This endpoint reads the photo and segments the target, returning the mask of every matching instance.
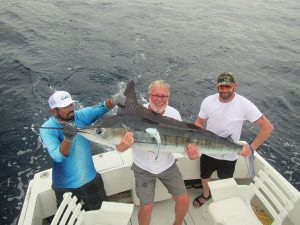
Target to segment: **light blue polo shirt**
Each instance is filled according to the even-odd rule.
[[[53,164],[52,179],[54,188],[76,188],[80,187],[94,179],[96,176],[96,171],[93,163],[91,150],[90,141],[78,134],[74,138],[72,142],[70,151],[68,156],[63,156],[59,150],[60,145],[64,138],[62,130],[40,129],[40,136],[44,145],[47,149],[49,154],[53,160]],[[80,110],[76,110],[74,114],[74,123],[77,128],[82,128],[90,125],[109,111],[105,106],[103,101],[97,105],[92,107],[88,107]],[[58,122],[56,118],[52,116],[41,126],[46,127],[62,127],[62,124]]]

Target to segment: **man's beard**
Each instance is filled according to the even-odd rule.
[[[167,104],[166,104],[162,106],[156,106],[153,102],[152,104],[150,100],[150,107],[152,111],[159,114],[163,114],[164,113],[167,106]]]
[[[222,93],[224,92],[219,92],[219,94],[220,98],[224,100],[228,100],[233,96],[234,92],[228,92]]]
[[[65,122],[70,122],[74,120],[74,111],[72,111],[68,113],[64,119],[59,113],[57,113],[57,117],[61,120]]]

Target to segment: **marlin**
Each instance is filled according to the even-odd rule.
[[[241,141],[237,143],[233,141],[230,136],[224,138],[217,135],[210,131],[198,127],[193,124],[176,120],[172,118],[166,117],[151,111],[138,103],[135,90],[135,83],[132,81],[128,83],[124,93],[126,100],[125,106],[119,108],[116,115],[105,117],[92,125],[84,128],[78,128],[78,133],[91,141],[110,148],[115,149],[116,145],[119,144],[127,131],[133,132],[134,136],[134,146],[143,151],[156,152],[158,157],[160,152],[185,153],[185,146],[190,143],[195,143],[203,154],[218,154],[239,153],[246,142]],[[249,173],[250,177],[254,177],[254,168],[253,161],[254,157],[252,153],[252,157],[248,157]],[[55,129],[63,129],[61,128],[39,127],[34,128]]]
[[[237,153],[241,151],[242,147],[242,143],[236,143],[229,137],[225,138],[217,135],[207,130],[198,127],[193,124],[176,120],[172,118],[166,117],[159,114],[155,113],[138,103],[135,90],[135,85],[133,81],[130,81],[127,86],[124,93],[127,99],[124,107],[119,107],[118,111],[116,115],[106,117],[98,122],[88,127],[84,128],[80,134],[92,141],[105,146],[113,148],[121,141],[127,131],[132,131],[134,135],[135,145],[142,151],[146,151],[157,152],[157,156],[161,152],[183,153],[187,144],[192,143],[196,144],[203,154],[218,154]]]

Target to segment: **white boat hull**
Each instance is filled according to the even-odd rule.
[[[44,219],[55,214],[57,209],[55,195],[51,187],[52,181],[52,169],[36,173],[32,181],[30,181],[19,219],[18,225],[42,225]],[[131,201],[138,207],[139,201],[135,193],[133,172],[131,171],[132,159],[130,150],[123,153],[113,151],[100,154],[93,156],[94,163],[97,171],[101,174],[104,182],[107,195],[110,196],[127,191],[131,191]],[[166,219],[173,221],[174,216],[170,217],[170,214],[161,213],[163,209],[170,210],[171,216],[174,208],[172,205],[174,201],[162,201],[171,199],[171,195],[167,193],[166,188],[158,181],[156,186],[155,199],[156,204],[152,219],[152,224],[163,224],[162,219],[165,215],[169,215]],[[180,154],[174,154],[177,159],[177,163],[185,180],[200,179],[200,160],[188,160]],[[234,177],[238,179],[249,179],[248,167],[244,158],[240,157],[237,162]],[[189,217],[201,217],[201,214],[191,206],[186,219],[186,224],[212,224],[208,218],[199,218],[197,219]],[[260,155],[256,154],[256,158],[254,161],[254,167],[256,173],[267,165],[270,166]],[[300,221],[300,215],[295,212],[300,211],[300,201],[298,201],[295,208],[289,215],[292,221]],[[130,224],[137,224],[137,208],[133,214]],[[197,194],[199,194],[199,190],[191,190],[191,198]],[[294,189],[300,195],[298,191],[289,183],[290,188]],[[212,178],[217,178],[216,174],[213,174]],[[161,223],[156,223],[157,219]],[[290,223],[296,225],[296,223]]]

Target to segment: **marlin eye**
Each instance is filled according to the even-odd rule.
[[[101,134],[102,133],[102,129],[101,128],[97,128],[96,131],[97,134]]]

